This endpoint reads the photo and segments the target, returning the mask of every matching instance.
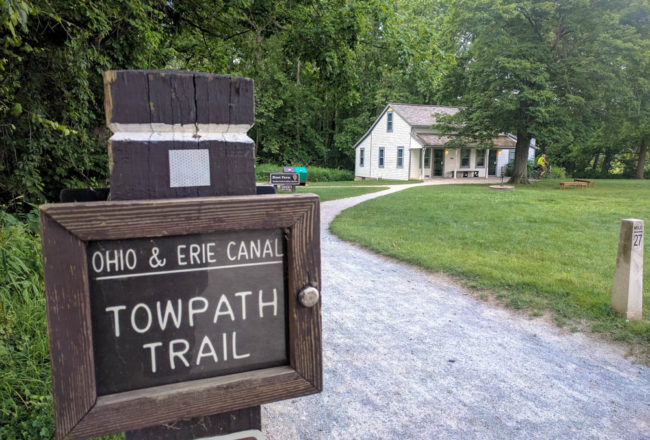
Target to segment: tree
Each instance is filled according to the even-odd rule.
[[[108,171],[106,152],[107,131],[104,126],[102,71],[113,68],[141,68],[162,66],[165,50],[159,46],[163,38],[162,16],[157,8],[164,8],[165,1],[151,0],[108,1],[102,2],[36,0],[4,2],[2,19],[4,24],[2,37],[10,52],[2,61],[0,72],[0,187],[0,204],[18,209],[21,199],[33,203],[57,199],[60,188],[82,184],[88,186],[104,184]],[[12,29],[6,22],[18,23]]]
[[[582,145],[606,113],[620,76],[622,61],[614,55],[617,41],[610,31],[618,25],[617,16],[602,2],[595,0],[571,0],[564,2],[521,0],[473,0],[468,2],[453,1],[449,21],[455,37],[453,44],[459,54],[457,66],[447,78],[439,96],[448,101],[463,105],[464,109],[441,126],[448,132],[459,131],[459,139],[485,144],[498,133],[511,132],[517,135],[514,169],[510,183],[527,183],[527,161],[529,140],[534,136],[543,149],[554,150],[553,143],[562,147],[562,151],[555,151],[564,160],[577,145]]]

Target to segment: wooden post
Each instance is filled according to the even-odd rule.
[[[109,157],[111,181],[109,200],[159,199],[166,198],[256,194],[254,144],[247,134],[254,121],[253,81],[249,79],[201,73],[170,71],[107,71],[104,76],[106,123],[113,132],[109,147]],[[126,440],[146,440],[150,439],[185,440],[252,429],[261,429],[261,406],[128,432]]]
[[[643,220],[633,219],[623,219],[621,223],[621,229],[612,294],[611,306],[630,320],[642,320],[643,280]]]

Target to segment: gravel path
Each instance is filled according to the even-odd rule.
[[[475,300],[454,283],[414,267],[379,256],[339,240],[327,231],[329,223],[342,210],[356,203],[410,187],[406,185],[358,197],[322,203],[322,232],[324,390],[321,394],[263,406],[263,429],[270,440],[310,439],[520,439],[650,439],[650,369],[627,361],[618,347],[596,341],[581,334],[566,334],[541,320],[531,320]]]

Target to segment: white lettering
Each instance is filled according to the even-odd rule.
[[[183,266],[188,264],[185,260],[185,254],[181,252],[186,248],[186,245],[178,245],[177,248],[177,262],[179,266]]]
[[[170,367],[173,371],[176,366],[175,362],[175,358],[179,358],[183,363],[185,367],[189,367],[189,363],[185,357],[185,355],[189,350],[190,346],[187,340],[181,339],[175,339],[169,342],[169,355]],[[179,344],[183,345],[183,349],[176,351],[175,346]]]
[[[214,249],[215,243],[208,243],[206,247],[206,251],[207,261],[209,263],[214,263],[217,261],[215,257]]]
[[[128,249],[126,253],[125,261],[126,265],[129,270],[133,270],[136,266],[137,262],[137,257],[136,252],[132,249]]]
[[[200,365],[201,358],[206,357],[212,357],[214,362],[216,363],[218,362],[218,358],[214,348],[211,342],[208,337],[209,336],[204,336],[204,337],[199,350],[199,354],[197,355],[196,364],[197,366]],[[204,347],[207,347],[209,351],[204,353]]]
[[[161,301],[156,301],[158,320],[161,330],[166,330],[167,322],[170,315],[177,329],[181,326],[182,310],[182,303],[181,299],[177,299],[177,310],[174,309],[171,299],[167,301],[164,314],[162,313],[161,308]]]
[[[231,254],[231,246],[235,246],[236,244],[237,243],[232,241],[228,243],[227,248],[227,256],[230,261],[235,261],[237,258]]]
[[[249,256],[246,247],[245,242],[241,241],[239,251],[237,256],[237,260],[240,260],[243,255],[247,261],[249,258]]]
[[[237,360],[238,359],[242,359],[250,357],[250,353],[248,353],[240,355],[237,354],[236,343],[236,332],[232,332],[232,341],[233,359]]]
[[[250,250],[251,258],[260,258],[261,254],[261,249],[260,240],[257,240],[257,244],[255,241],[250,241]]]
[[[267,255],[267,251],[269,254],[269,256],[273,257],[273,252],[270,240],[266,239],[265,242],[263,254],[263,257],[264,259]]]
[[[143,347],[145,349],[150,349],[151,365],[151,372],[154,373],[157,371],[156,366],[156,358],[155,349],[158,347],[163,345],[162,342],[156,342],[152,343],[144,344]]]
[[[108,251],[106,253],[106,264],[107,272],[111,273],[111,265],[114,265],[114,270],[117,271],[119,270],[119,256],[116,250],[112,251]],[[111,252],[113,253],[114,258],[110,259]]]
[[[146,332],[150,329],[152,322],[152,315],[151,311],[147,305],[143,303],[139,303],[132,309],[131,316],[131,324],[133,329],[137,332],[142,334]],[[143,308],[146,312],[147,316],[147,325],[143,328],[138,327],[136,323],[136,314],[139,308]]]
[[[234,295],[240,297],[242,310],[242,320],[246,320],[246,298],[247,296],[252,295],[252,291],[245,291],[241,292],[238,292]]]
[[[103,255],[98,251],[97,251],[93,253],[92,262],[93,270],[97,273],[99,273],[103,271],[104,267],[104,262]],[[97,263],[97,260],[99,260],[99,263]]]
[[[233,312],[232,308],[225,294],[221,295],[221,296],[216,309],[213,322],[216,324],[220,315],[229,315],[232,321],[235,321],[235,316]],[[225,305],[227,311],[221,311],[223,305]]]
[[[279,241],[276,237],[275,242],[275,256],[278,257],[284,256],[284,255],[279,249]]]
[[[114,323],[115,337],[119,337],[120,335],[119,315],[119,311],[123,310],[127,308],[125,305],[120,305],[118,306],[114,306],[108,307],[104,310],[107,312],[113,312]]]
[[[188,304],[189,312],[188,311],[189,319],[189,323],[190,327],[194,327],[194,315],[199,313],[203,313],[207,311],[208,305],[208,301],[203,297],[195,297],[190,299]],[[202,308],[195,308],[194,305],[195,302],[202,302],[203,304]]]
[[[199,255],[201,249],[199,245],[195,244],[191,244],[190,247],[190,264],[200,264],[200,259]]]
[[[264,307],[273,306],[273,316],[277,316],[277,291],[274,287],[273,292],[273,301],[267,302],[263,302],[263,290],[259,290],[258,300],[259,304],[259,317],[262,318],[264,317],[263,311]]]
[[[223,357],[224,361],[227,361],[228,360],[227,341],[227,335],[228,334],[224,333],[222,335],[222,345]]]

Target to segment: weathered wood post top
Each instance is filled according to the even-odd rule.
[[[203,73],[168,71],[106,71],[104,77],[107,125],[113,132],[109,148],[111,179],[111,200],[119,200],[255,194],[255,143],[246,135],[254,122],[253,83],[251,79]]]

